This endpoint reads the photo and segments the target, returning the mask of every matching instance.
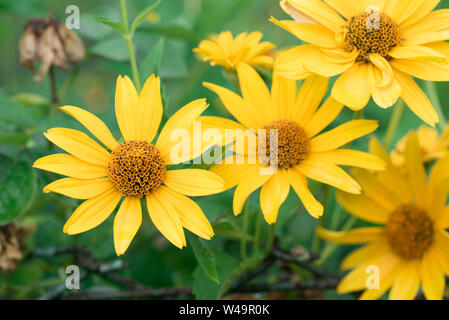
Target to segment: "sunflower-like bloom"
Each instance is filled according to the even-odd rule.
[[[449,126],[447,126],[443,132],[440,137],[438,132],[435,128],[431,128],[427,126],[423,125],[418,129],[416,133],[418,137],[421,153],[422,158],[425,163],[438,159],[440,159],[447,154],[447,150],[449,146]],[[392,161],[396,166],[400,166],[404,164],[404,159],[403,155],[408,135],[405,135],[396,145],[396,149],[391,152],[391,157]]]
[[[217,35],[211,36],[209,40],[205,40],[201,41],[198,47],[192,50],[198,54],[203,61],[209,61],[212,66],[219,65],[227,69],[235,69],[238,63],[242,62],[250,65],[257,66],[266,69],[271,69],[273,64],[273,57],[270,53],[276,46],[267,41],[260,42],[263,36],[262,32],[241,33],[234,38],[230,31],[225,31]]]
[[[337,192],[337,200],[350,213],[361,219],[381,226],[364,227],[347,231],[338,232],[319,228],[317,233],[325,239],[345,244],[367,244],[346,257],[342,264],[342,269],[352,269],[338,286],[337,291],[343,293],[365,290],[360,299],[377,299],[390,289],[389,299],[414,299],[421,285],[426,299],[442,299],[445,286],[445,275],[449,275],[449,234],[445,231],[449,226],[449,208],[446,204],[448,190],[449,164],[449,157],[445,157],[436,162],[428,178],[424,168],[416,133],[411,133],[407,140],[404,156],[404,170],[394,166],[390,161],[387,153],[375,139],[371,140],[371,151],[384,159],[387,164],[387,170],[377,173],[359,170],[353,173],[362,186],[364,194],[357,196],[341,192]],[[367,277],[372,276],[373,266],[377,268],[378,281],[374,288],[367,289]]]
[[[237,149],[230,164],[227,158],[210,170],[221,176],[226,182],[226,188],[231,188],[237,185],[233,200],[233,211],[236,216],[241,213],[243,205],[251,193],[261,187],[260,204],[266,221],[271,224],[276,222],[279,208],[286,199],[292,186],[307,210],[314,218],[323,215],[323,206],[317,201],[308,188],[308,178],[318,181],[358,195],[361,190],[359,184],[337,165],[353,166],[378,170],[383,169],[384,163],[378,157],[359,151],[338,148],[351,141],[374,131],[379,126],[375,120],[356,120],[350,121],[324,133],[320,134],[337,116],[344,106],[332,98],[328,98],[320,108],[320,104],[328,88],[328,79],[320,76],[311,76],[304,82],[298,94],[296,81],[275,75],[272,84],[271,93],[258,73],[246,64],[238,64],[237,72],[243,97],[227,89],[211,83],[203,84],[217,94],[227,109],[239,123],[226,119],[216,118],[213,122],[217,127],[251,129],[245,132],[255,135],[259,132],[265,132],[265,138],[271,137],[271,130],[277,130],[278,140],[277,150],[278,158],[278,169],[271,172],[264,170],[268,165],[262,161],[250,161],[256,151],[249,148],[242,150]],[[269,153],[271,144],[267,141],[262,157]],[[238,156],[246,157],[245,161],[238,162]]]
[[[381,108],[389,108],[401,97],[415,114],[432,126],[438,122],[438,116],[431,103],[412,77],[430,81],[449,81],[449,44],[444,41],[449,39],[449,10],[432,11],[438,4],[439,0],[416,0],[412,1],[394,0],[389,1],[381,0],[281,0],[281,7],[296,21],[269,19],[274,23],[290,32],[307,43],[288,50],[281,54],[275,63],[274,70],[281,75],[295,79],[302,79],[313,73],[328,77],[338,76],[332,91],[332,97],[354,110],[359,110],[366,106],[371,96]]]
[[[44,192],[54,192],[78,199],[87,199],[75,211],[66,223],[63,230],[67,234],[78,234],[89,230],[97,226],[107,219],[117,206],[121,199],[124,198],[115,216],[113,229],[115,250],[118,255],[124,254],[140,226],[142,217],[141,198],[145,198],[150,218],[158,230],[171,242],[181,249],[186,243],[183,227],[208,240],[214,235],[211,225],[198,205],[186,196],[201,196],[221,192],[224,188],[224,180],[210,171],[194,169],[167,170],[168,166],[185,160],[176,161],[170,154],[174,143],[170,138],[171,133],[177,129],[189,130],[193,122],[208,106],[204,98],[187,104],[170,118],[162,129],[156,142],[152,144],[161,122],[163,111],[160,92],[160,79],[152,75],[146,82],[139,96],[130,78],[118,76],[115,99],[115,111],[118,123],[124,142],[120,143],[115,139],[105,124],[96,116],[82,109],[71,106],[63,106],[62,110],[80,122],[104,147],[81,131],[64,128],[53,128],[44,133],[45,138],[70,154],[59,153],[41,158],[34,163],[34,167],[67,176],[46,186]]]

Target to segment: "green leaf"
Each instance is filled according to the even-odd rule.
[[[218,284],[219,282],[216,266],[214,253],[200,240],[194,235],[190,233],[187,234],[187,239],[192,249],[200,267],[207,277],[208,277],[212,280]]]
[[[121,34],[126,35],[126,31],[125,27],[123,23],[110,20],[108,18],[101,16],[84,14],[86,16],[98,22],[111,27],[120,32]]]
[[[215,282],[205,275],[200,266],[198,266],[194,272],[193,291],[197,300],[205,300],[218,299],[221,285]],[[220,251],[216,251],[215,256],[217,264],[217,268],[218,278],[220,282],[225,281],[235,268],[239,265],[237,260],[233,257],[226,253]]]
[[[198,35],[190,29],[185,26],[177,24],[173,24],[171,25],[162,26],[156,25],[146,26],[139,29],[140,31],[159,34],[168,38],[176,40],[182,40],[194,43],[196,43],[201,39]]]
[[[0,133],[0,144],[20,145],[25,145],[29,139],[29,135],[22,133]]]
[[[158,0],[157,2],[150,6],[142,10],[137,16],[132,23],[130,29],[130,34],[132,35],[138,27],[151,12],[160,4],[161,0]]]
[[[126,46],[122,37],[116,37],[97,42],[94,46],[90,48],[90,52],[112,60],[121,61],[125,61],[129,59],[129,54]]]
[[[0,182],[0,190],[2,190],[0,197],[0,224],[5,224],[12,221],[26,210],[34,194],[36,187],[36,173],[30,164],[24,161],[18,161],[14,162],[14,160],[2,156],[0,163],[4,163],[9,167],[6,172],[3,179]]]
[[[160,40],[154,45],[145,58],[141,65],[140,72],[142,79],[143,83],[151,74],[155,74],[160,75],[160,66],[164,52],[165,40],[164,38],[160,38]]]

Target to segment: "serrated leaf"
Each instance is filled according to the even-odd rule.
[[[1,133],[0,131],[0,144],[20,145],[25,145],[29,139],[29,135],[22,133]]]
[[[14,162],[14,160],[2,156],[2,162],[6,162],[9,167],[4,177],[0,182],[0,190],[2,190],[0,197],[0,224],[5,224],[12,221],[26,210],[33,196],[36,186],[36,174],[30,163],[23,161],[18,161]]]
[[[160,4],[161,0],[158,0],[157,2],[150,6],[142,10],[137,16],[132,23],[130,29],[130,34],[132,35],[138,27],[151,12]]]
[[[103,16],[91,15],[86,14],[84,15],[98,22],[111,27],[118,31],[122,34],[124,35],[126,34],[126,30],[124,25],[120,22],[113,21]]]
[[[162,58],[164,52],[165,40],[164,38],[160,38],[160,40],[154,45],[145,58],[141,65],[140,71],[142,78],[142,83],[152,74],[160,75],[160,66]]]
[[[190,233],[187,234],[187,239],[194,253],[196,259],[200,267],[206,276],[208,276],[210,279],[218,284],[219,282],[216,266],[215,257],[214,253],[203,243],[197,237]]]

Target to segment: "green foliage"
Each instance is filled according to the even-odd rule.
[[[160,67],[164,51],[165,42],[164,38],[160,38],[160,40],[154,45],[145,58],[142,63],[140,69],[141,81],[143,82],[152,74],[160,75]]]
[[[203,272],[212,280],[217,283],[220,283],[218,278],[216,265],[215,256],[212,250],[194,235],[188,233],[187,237],[189,245],[191,246],[199,265]]]
[[[140,12],[131,24],[130,29],[130,34],[133,35],[135,31],[148,15],[155,10],[162,0],[159,0],[154,3],[154,4],[149,6]]]

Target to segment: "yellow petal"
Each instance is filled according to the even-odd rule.
[[[170,154],[172,146],[176,144],[176,141],[173,141],[171,137],[178,129],[184,130],[188,130],[193,127],[194,122],[208,106],[205,99],[199,99],[189,103],[176,112],[166,123],[159,136],[156,143],[156,147],[161,151],[163,157],[168,164],[172,164],[172,159],[170,158]]]
[[[265,174],[261,174],[260,169],[262,168],[258,165],[251,165],[243,176],[235,191],[233,201],[233,209],[234,215],[239,215],[242,211],[243,206],[250,194],[260,187],[270,179],[271,175]]]
[[[431,9],[427,11],[418,11],[415,15],[415,23],[409,23],[409,21],[401,25],[401,36],[405,39],[407,39],[421,33],[437,32],[447,30],[448,26],[449,9],[438,10],[433,12],[429,12],[438,4],[439,0],[426,0],[423,2],[429,6],[425,9]],[[422,19],[417,19],[420,15]]]
[[[364,63],[357,63],[338,78],[335,83],[332,90],[332,97],[336,100],[347,106],[353,110],[359,110],[366,106],[369,101],[371,96],[369,78],[369,65]]]
[[[387,14],[398,24],[400,24],[405,21],[413,15],[420,7],[423,1],[424,0],[415,0],[411,2],[400,0],[390,0],[386,2],[386,6],[384,9]]]
[[[107,176],[108,172],[106,165],[102,166],[95,165],[81,160],[71,155],[65,154],[54,154],[39,159],[34,162],[33,167],[48,171],[67,176],[80,179],[92,179],[99,178]]]
[[[355,194],[360,194],[361,189],[358,183],[350,176],[343,170],[337,166],[329,163],[305,160],[297,166],[299,171],[307,177],[322,183],[328,184],[344,191]]]
[[[396,59],[391,61],[392,66],[398,70],[405,73],[424,80],[431,81],[449,81],[449,64],[445,64],[436,62],[418,59]]]
[[[163,185],[156,190],[147,195],[146,196],[146,201],[149,214],[152,221],[155,226],[164,236],[167,239],[176,246],[181,249],[186,245],[185,237],[180,218],[178,212],[172,203],[167,201],[166,200],[163,195],[161,197],[161,190],[163,190]]]
[[[114,188],[109,179],[107,178],[90,179],[88,180],[72,178],[65,178],[54,181],[43,188],[44,193],[55,192],[72,198],[79,199],[88,199],[93,198]]]
[[[371,64],[369,67],[369,77],[372,97],[376,104],[382,108],[388,108],[394,105],[402,94],[402,89],[401,87],[395,78],[389,75],[386,76],[386,73],[376,66]],[[388,78],[390,79],[389,84],[385,85],[386,81]]]
[[[124,254],[133,239],[139,228],[141,224],[142,220],[142,212],[140,199],[136,197],[125,197],[115,217],[113,226],[114,242],[115,249],[118,256]]]
[[[273,120],[274,117],[272,113],[271,96],[265,83],[258,73],[250,66],[244,63],[237,64],[237,72],[242,93],[245,102],[250,108],[254,109],[253,116],[259,118],[263,125],[265,125]]]
[[[329,6],[333,8],[344,17],[349,20],[351,18],[361,13],[365,8],[362,7],[362,1],[357,1],[335,0],[325,0],[323,1],[329,5]]]
[[[335,33],[329,29],[322,25],[317,24],[305,23],[299,23],[294,21],[288,20],[282,20],[280,21],[272,17],[268,20],[273,23],[291,33],[301,40],[305,42],[310,43],[316,45],[320,47],[329,48],[334,48],[338,46],[338,45],[335,39]]]
[[[442,41],[449,40],[449,32],[446,31],[438,32],[418,33],[412,36],[410,36],[405,40],[402,41],[401,45],[406,46],[415,46],[433,43]]]
[[[96,137],[107,147],[111,150],[113,150],[119,146],[118,142],[113,136],[108,128],[103,121],[93,114],[87,111],[77,107],[71,106],[65,106],[60,108],[62,110],[77,120]]]
[[[426,46],[398,46],[390,51],[389,55],[396,59],[414,59],[418,60],[431,61],[439,63],[447,63],[448,61],[447,57],[443,54],[437,51]]]
[[[340,113],[344,106],[343,104],[330,97],[323,103],[323,104],[317,112],[313,115],[311,119],[304,128],[309,138],[313,137],[319,133],[327,127]]]
[[[368,134],[376,130],[378,126],[377,121],[373,120],[353,120],[339,126],[316,137],[311,140],[311,151],[316,152],[327,151],[335,149],[351,141]]]
[[[223,87],[210,83],[204,82],[203,85],[210,90],[214,92],[218,95],[228,111],[234,116],[237,121],[249,128],[255,129],[263,127],[261,120],[254,116],[254,112],[252,110],[241,97],[232,91]]]
[[[302,85],[297,95],[295,107],[289,110],[288,119],[298,122],[299,125],[305,126],[311,120],[322,101],[327,91],[328,87],[329,79],[318,75],[312,75],[305,80]]]
[[[398,267],[395,278],[392,285],[389,296],[389,300],[413,300],[418,292],[420,281],[420,260],[413,260],[411,261],[403,261]]]
[[[319,236],[324,239],[330,241],[343,244],[356,244],[367,243],[381,240],[385,238],[385,233],[384,228],[376,227],[369,227],[359,228],[348,231],[333,231],[318,227],[316,231]]]
[[[433,246],[428,249],[428,251],[422,256],[421,268],[420,272],[423,291],[425,296],[427,300],[442,300],[444,295],[445,283],[445,277],[443,272],[438,261],[439,261],[437,249]]]
[[[224,161],[223,159],[221,164],[218,164],[211,168],[210,171],[218,175],[224,179],[225,183],[225,190],[232,188],[238,184],[242,180],[242,176],[249,170],[251,165],[247,164],[238,164],[236,161],[236,157],[237,156],[233,155],[226,158],[232,158],[232,164],[226,164],[227,161],[225,157]]]
[[[123,79],[121,75],[117,79],[116,87],[115,100],[115,111],[119,127],[125,141],[135,140],[138,138],[136,128],[135,114],[137,110],[137,103],[138,99],[136,90],[133,85],[130,79],[126,75]]]
[[[78,207],[66,223],[63,230],[66,233],[71,235],[84,232],[94,228],[106,220],[115,208],[123,195],[114,188],[109,190],[109,191],[98,196],[85,201]]]
[[[290,189],[290,184],[287,175],[286,170],[280,169],[262,186],[260,196],[260,203],[261,207],[264,217],[268,224],[272,224],[276,222],[278,213],[280,207],[286,199],[289,193]]]
[[[138,98],[137,110],[139,115],[136,119],[136,130],[138,134],[138,140],[147,141],[151,142],[154,138],[159,128],[163,113],[163,109],[161,97],[160,78],[153,75],[146,81]]]
[[[164,184],[176,192],[189,196],[203,196],[221,192],[224,191],[225,182],[220,176],[210,171],[199,169],[181,169],[179,170],[167,170],[165,174]]]
[[[62,149],[82,160],[93,164],[102,166],[108,164],[111,157],[109,153],[96,142],[89,137],[84,133],[73,129],[61,128],[52,128],[43,134],[49,140]]]
[[[211,225],[201,209],[194,201],[189,198],[174,191],[162,185],[158,190],[158,196],[165,201],[172,204],[174,208],[177,212],[183,227],[203,238],[208,240],[215,236]]]
[[[310,191],[308,187],[308,182],[304,175],[295,167],[286,171],[289,179],[290,183],[303,204],[309,214],[316,218],[318,218],[323,215],[324,209],[320,202],[319,203]]]
[[[390,212],[379,206],[376,202],[369,198],[365,195],[354,195],[344,192],[337,192],[337,199],[340,205],[347,211],[359,218],[369,222],[385,224],[387,220]]]
[[[418,206],[423,207],[426,205],[426,201],[425,197],[426,193],[426,174],[422,160],[421,155],[421,151],[416,133],[412,132],[407,140],[406,147],[404,154],[405,162],[405,166],[406,166],[411,188],[414,194],[415,200]]]
[[[333,9],[328,6],[323,2],[319,0],[286,0],[284,5],[288,4],[287,9],[291,16],[295,19],[295,15],[303,15],[309,17],[327,27],[335,31],[339,31],[345,24],[344,19],[339,16]]]
[[[306,45],[296,47],[282,51],[277,54],[274,65],[274,73],[282,77],[295,80],[304,79],[310,76],[311,74],[310,72],[305,70],[303,55],[304,51],[308,51],[311,49]]]
[[[409,27],[414,28],[415,26],[422,29],[422,20],[426,19],[433,15],[441,10],[436,11],[431,13],[432,10],[439,4],[440,0],[418,0],[421,2],[421,6],[411,16],[401,23],[401,33],[408,31]],[[432,19],[436,19],[433,16]]]
[[[272,83],[271,92],[273,107],[273,115],[275,120],[289,119],[290,115],[295,108],[295,105],[297,93],[297,87],[296,80],[294,80],[283,77],[276,73],[274,73]]]
[[[341,268],[343,270],[349,269],[365,264],[369,261],[378,256],[383,255],[390,250],[388,242],[384,240],[373,242],[368,244],[359,249],[353,251],[342,261]]]
[[[381,170],[385,169],[385,162],[377,156],[367,153],[355,150],[345,149],[339,149],[323,152],[317,152],[310,155],[310,157],[316,161],[324,162],[328,162],[337,165],[350,166],[372,170]]]

